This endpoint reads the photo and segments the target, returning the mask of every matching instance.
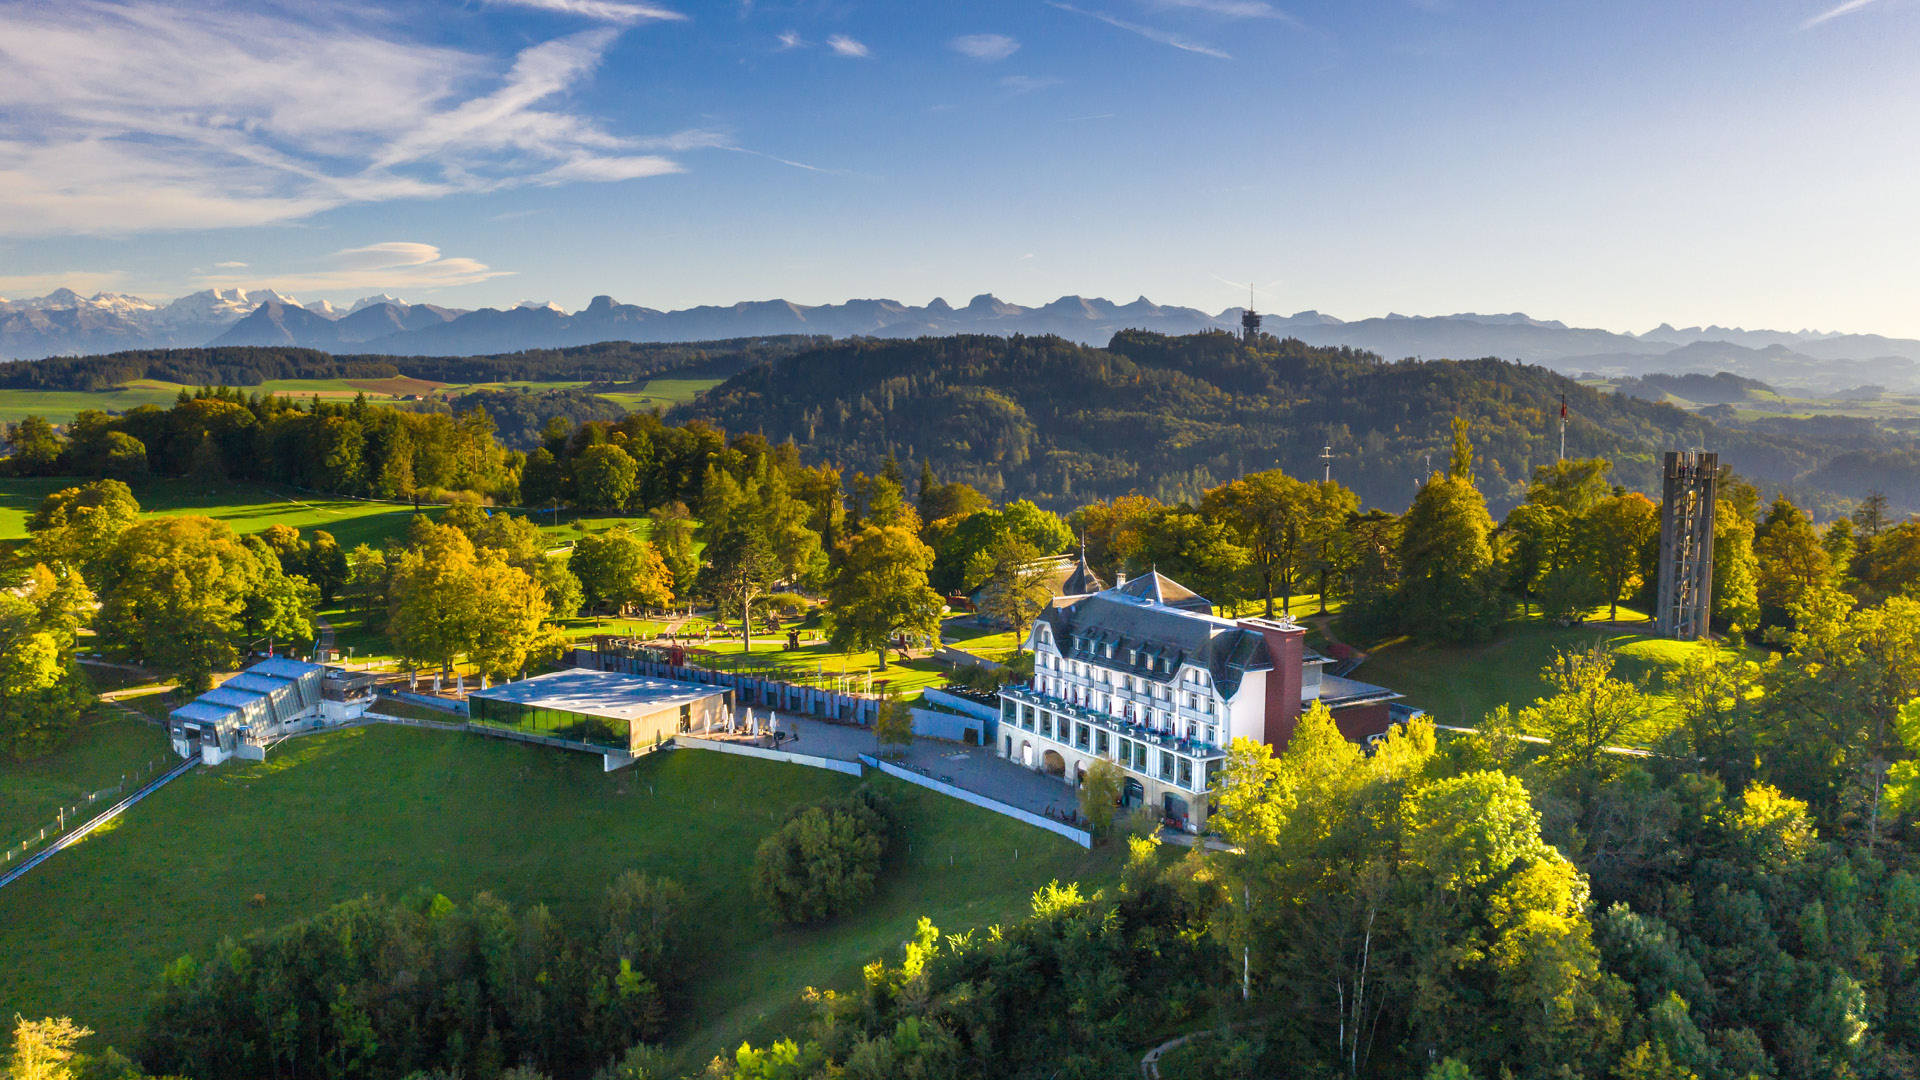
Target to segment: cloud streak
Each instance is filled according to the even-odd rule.
[[[1008,58],[1021,48],[1021,44],[1015,39],[1006,35],[986,33],[961,36],[953,39],[949,44],[954,51],[970,58],[987,62],[994,62]]]
[[[865,58],[870,56],[870,50],[865,44],[844,34],[834,34],[828,38],[826,44],[836,55],[852,58]]]
[[[342,205],[584,181],[608,181],[660,175],[681,168],[668,154],[715,143],[709,132],[645,139],[616,135],[568,106],[570,94],[589,80],[623,29],[610,25],[527,46],[509,60],[385,36],[392,26],[378,11],[329,3],[277,9],[270,3],[215,9],[147,0],[76,0],[58,5],[18,5],[0,10],[0,234],[19,236],[244,226],[299,219]],[[527,0],[537,7],[637,18],[652,5],[604,0]]]
[[[1128,21],[1104,12],[1079,8],[1067,3],[1048,0],[1049,5],[1060,10],[1094,19],[1152,41],[1178,49],[1224,60],[1232,60],[1231,55],[1221,50],[1186,39],[1166,31]]]
[[[1846,1],[1810,18],[1802,24],[1801,29],[1810,29],[1833,19],[1859,11],[1873,4],[1877,0],[1844,0]]]
[[[280,291],[333,292],[383,289],[432,289],[468,285],[509,275],[513,272],[495,269],[473,258],[444,256],[437,246],[417,242],[391,241],[338,251],[322,260],[319,266],[271,274],[215,274],[198,276],[196,283],[199,288],[273,288]]]
[[[634,2],[630,0],[489,0],[493,5],[516,7],[578,16],[623,25],[649,21],[683,21],[687,18],[684,14],[650,4]]]

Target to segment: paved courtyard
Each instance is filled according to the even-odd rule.
[[[1063,812],[1078,810],[1077,792],[1062,781],[999,758],[989,749],[918,737],[897,764],[925,769],[933,778],[1039,815],[1050,809]],[[798,734],[799,739],[781,743],[780,750],[850,761],[862,754],[879,757],[877,741],[869,729],[829,723],[780,711],[777,715],[780,732]],[[756,708],[753,713],[764,719],[768,710]]]

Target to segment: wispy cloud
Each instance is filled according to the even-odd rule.
[[[778,35],[778,40],[783,50],[790,50],[802,47],[805,44],[797,30],[788,30]]]
[[[473,258],[443,256],[435,245],[414,242],[390,241],[335,252],[312,266],[265,273],[201,275],[196,283],[199,288],[274,288],[282,291],[333,292],[382,289],[432,289],[471,284],[510,275],[511,271],[496,270]]]
[[[1104,12],[1079,8],[1056,0],[1048,0],[1049,5],[1057,9],[1091,18],[1158,43],[1182,50],[1226,60],[1232,59],[1231,55],[1221,50],[1187,39],[1166,31],[1128,21]]]
[[[865,44],[853,38],[843,34],[834,34],[828,38],[826,44],[835,54],[845,57],[856,58],[864,58],[870,56],[870,50]]]
[[[526,8],[579,16],[623,25],[647,21],[682,21],[687,18],[684,14],[654,5],[623,0],[489,0],[491,4]]]
[[[73,0],[61,4],[0,7],[0,234],[116,233],[155,229],[241,226],[296,219],[345,204],[495,190],[515,186],[651,176],[680,168],[667,154],[701,144],[700,133],[652,140],[616,135],[568,106],[569,94],[589,79],[622,30],[613,25],[534,44],[507,60],[404,39],[381,11],[334,2],[278,7],[272,0],[209,10],[205,4],[151,0]],[[621,10],[656,10],[647,4],[593,0]],[[536,0],[543,8],[589,0]]]
[[[1018,94],[1030,93],[1050,86],[1057,85],[1061,80],[1055,77],[1039,77],[1023,75],[1009,75],[1000,79],[1000,85],[1004,88]]]
[[[234,269],[247,267],[249,264],[243,261],[222,261],[214,264],[216,269]]]
[[[983,33],[962,36],[953,39],[949,44],[954,51],[971,58],[987,62],[993,62],[1006,59],[1022,47],[1016,39],[1002,34]]]
[[[1288,17],[1283,12],[1263,0],[1148,0],[1149,6],[1160,9],[1187,9],[1230,18],[1254,18],[1283,19]]]
[[[1877,0],[1845,0],[1845,1],[1808,19],[1802,24],[1801,29],[1810,29],[1828,21],[1863,9],[1873,4]]]

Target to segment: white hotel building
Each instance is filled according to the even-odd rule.
[[[1233,738],[1246,737],[1284,748],[1304,707],[1317,700],[1328,706],[1346,737],[1362,741],[1383,734],[1396,719],[1392,691],[1322,672],[1330,660],[1305,648],[1303,627],[1286,620],[1216,618],[1209,602],[1156,572],[1090,595],[1058,597],[1034,622],[1025,645],[1037,658],[1031,685],[1002,689],[997,751],[1004,757],[1077,786],[1095,759],[1111,760],[1125,772],[1123,803],[1152,807],[1192,832],[1203,830],[1212,787]]]

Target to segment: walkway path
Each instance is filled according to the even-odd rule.
[[[1032,813],[1044,815],[1047,810],[1078,811],[1077,792],[1061,780],[1005,760],[988,748],[923,738],[915,740],[897,764],[924,769],[931,777]],[[871,729],[827,722],[780,711],[777,715],[779,731],[799,734],[799,740],[780,744],[782,750],[856,762],[860,754],[878,755],[879,746]],[[755,715],[765,717],[767,709],[754,708]]]

